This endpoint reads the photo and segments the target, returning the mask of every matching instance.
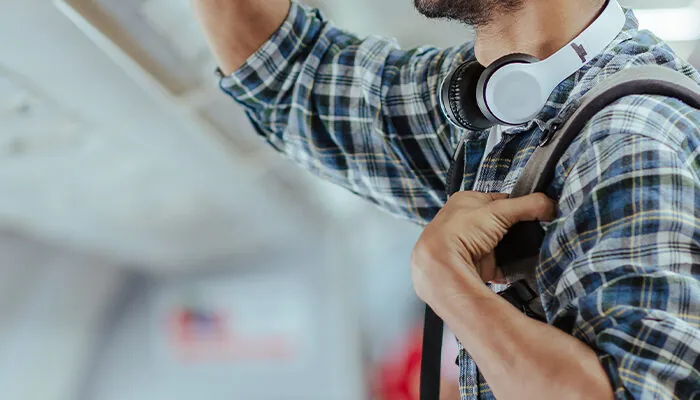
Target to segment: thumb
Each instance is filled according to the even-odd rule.
[[[492,214],[505,221],[510,226],[522,221],[550,221],[554,219],[555,215],[555,203],[545,195],[541,193],[536,193],[530,195],[512,199],[500,200],[494,202],[490,204]]]

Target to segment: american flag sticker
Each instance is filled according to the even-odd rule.
[[[173,310],[168,323],[169,341],[176,356],[181,362],[188,363],[219,361],[287,359],[294,354],[293,347],[285,336],[276,334],[268,335],[245,336],[237,333],[232,327],[232,317],[221,310],[210,310],[183,307]]]

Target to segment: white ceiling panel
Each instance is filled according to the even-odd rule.
[[[168,267],[201,264],[203,260],[264,248],[271,243],[287,243],[317,231],[328,210],[361,213],[364,206],[345,193],[317,183],[261,144],[234,103],[219,93],[210,77],[214,64],[189,9],[188,0],[64,0],[61,4],[80,5],[97,13],[73,14],[79,29],[46,0],[4,1],[0,21],[0,36],[15,39],[2,42],[0,66],[6,66],[0,80],[0,224],[39,236],[46,240],[102,253],[133,263]],[[470,39],[470,30],[459,24],[428,20],[415,13],[411,0],[357,1],[317,0],[313,2],[340,26],[362,35],[377,34],[396,38],[404,47],[426,44],[446,46]],[[625,1],[626,5],[642,8],[659,8],[657,0]],[[667,0],[663,8],[688,7],[690,1]],[[689,41],[685,51],[689,54],[695,44]]]
[[[5,3],[0,18],[0,36],[21,37],[21,41],[4,41],[0,59],[0,186],[0,227],[24,232],[46,241],[105,255],[131,265],[167,270],[205,264],[210,259],[220,260],[243,253],[263,251],[273,243],[290,246],[316,229],[319,218],[312,215],[304,193],[304,179],[293,185],[287,184],[284,194],[274,175],[263,184],[260,180],[266,170],[249,167],[205,133],[206,129],[188,116],[186,110],[155,101],[149,92],[140,87],[112,62],[50,4],[40,0]],[[254,138],[247,125],[238,124],[234,130]],[[287,202],[285,197],[291,189],[301,191],[295,201]]]

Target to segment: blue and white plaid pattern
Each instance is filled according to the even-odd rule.
[[[689,399],[700,395],[700,112],[674,99],[651,96],[629,96],[600,113],[588,125],[561,160],[549,195],[559,201],[558,218],[550,225],[538,269],[538,284],[550,323],[595,348],[619,399]],[[529,124],[504,130],[503,139],[490,154],[484,155],[488,131],[472,132],[457,130],[447,123],[438,106],[438,86],[447,73],[462,62],[474,59],[472,44],[447,49],[423,48],[407,51],[382,38],[360,39],[336,28],[315,11],[294,3],[283,26],[233,75],[221,79],[221,87],[244,107],[254,127],[271,145],[303,167],[371,201],[395,215],[426,225],[445,203],[447,170],[459,139],[466,135],[464,190],[510,193],[545,129],[566,119],[584,93],[611,74],[634,65],[657,64],[682,72],[700,83],[700,75],[653,34],[639,30],[631,10],[624,30],[606,50],[555,89],[543,111]],[[462,399],[493,399],[492,392],[464,350],[460,355]],[[476,182],[478,165],[485,155],[482,174]]]

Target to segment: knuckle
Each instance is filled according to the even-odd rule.
[[[489,204],[489,207],[492,209],[498,209],[501,207],[502,207],[510,202],[510,199],[497,199],[495,200]]]
[[[420,239],[416,244],[413,249],[411,253],[411,265],[415,267],[423,263],[425,259],[429,258],[429,251],[424,239]]]
[[[507,199],[499,199],[489,203],[486,207],[486,211],[490,214],[496,214],[494,215],[501,214],[502,209],[503,210],[510,206],[509,205],[511,201]]]
[[[497,230],[502,231],[506,230],[516,222],[514,221],[506,215],[502,213],[498,212],[490,212],[491,225],[497,229]]]
[[[438,251],[436,251],[436,246],[432,242],[432,241],[426,238],[421,238],[414,247],[412,251],[410,260],[413,267],[419,267],[430,264],[435,261],[438,257]]]
[[[468,191],[464,191],[453,194],[448,200],[447,205],[448,206],[460,208],[465,208],[469,209],[478,207],[490,201],[492,197],[488,194],[478,192]]]
[[[468,192],[458,192],[449,197],[449,198],[446,204],[447,207],[460,206],[470,201],[471,201],[472,195]]]
[[[466,191],[462,191],[454,194],[449,198],[457,201],[459,200],[470,199],[474,197],[474,192]]]
[[[490,220],[494,223],[496,227],[502,229],[506,228],[514,223],[508,216],[508,213],[505,212],[508,208],[512,206],[512,200],[508,199],[499,199],[489,204],[488,207],[487,214]]]

